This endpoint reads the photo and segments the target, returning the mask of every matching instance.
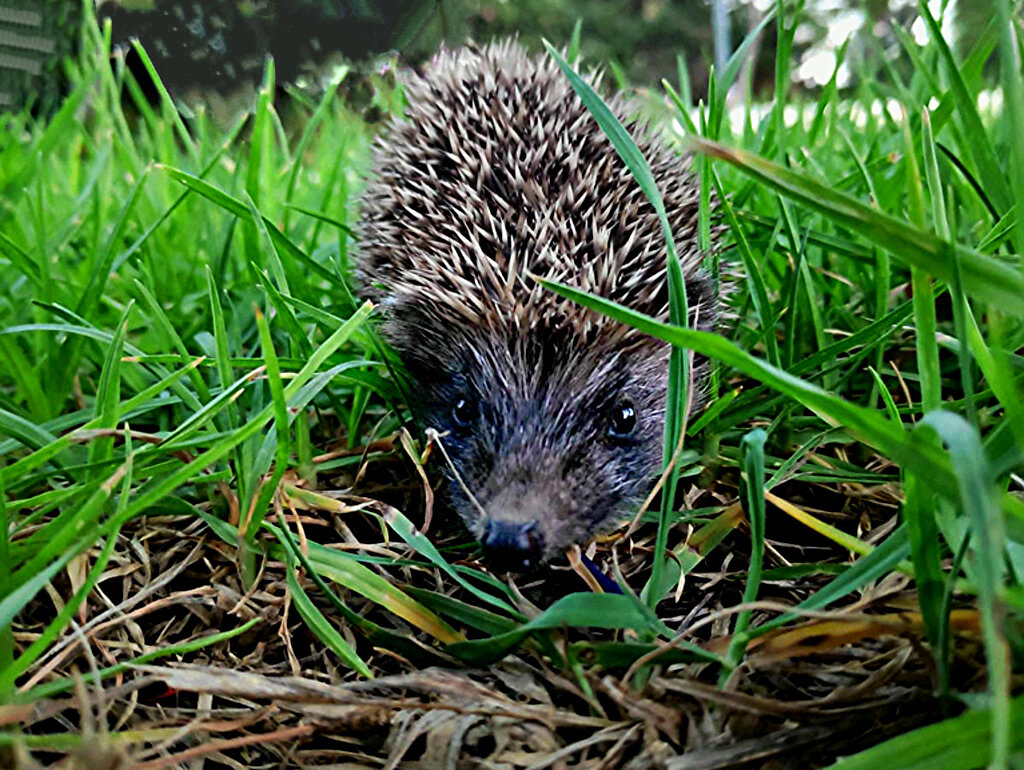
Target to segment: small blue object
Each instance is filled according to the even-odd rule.
[[[590,572],[596,579],[606,593],[622,594],[623,592],[620,586],[613,580],[604,574],[597,566],[594,562],[584,555],[581,554],[581,562]]]

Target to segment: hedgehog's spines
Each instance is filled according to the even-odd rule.
[[[550,58],[528,56],[515,40],[441,54],[427,72],[408,83],[408,115],[374,143],[376,175],[363,199],[363,257],[359,263],[363,285],[384,284],[396,302],[425,303],[450,323],[495,329],[567,325],[579,331],[596,328],[620,338],[633,332],[548,292],[527,277],[528,272],[571,284],[656,317],[667,318],[664,242],[658,217],[612,146]],[[631,122],[621,99],[613,98],[608,104],[630,130],[653,170],[669,214],[685,272],[695,272],[700,256],[696,249],[696,187],[685,169],[685,161]]]

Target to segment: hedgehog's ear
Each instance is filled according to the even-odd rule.
[[[442,377],[456,369],[455,360],[457,353],[452,347],[451,322],[444,319],[429,304],[412,298],[391,296],[382,301],[381,307],[384,318],[383,331],[384,336],[398,354],[403,364],[415,378],[421,382]]]

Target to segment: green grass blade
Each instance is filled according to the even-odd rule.
[[[343,663],[367,678],[373,678],[372,672],[350,644],[334,629],[328,620],[309,598],[296,577],[294,566],[287,569],[287,583],[294,605],[304,621],[317,638],[336,654]]]
[[[941,407],[941,374],[938,348],[935,337],[936,327],[935,294],[932,280],[922,266],[911,266],[912,297],[917,333],[915,337],[918,374],[920,380],[922,409],[926,414]],[[919,166],[908,120],[904,120],[902,124],[905,148],[904,160],[908,181],[908,194],[911,219],[915,226],[924,229],[925,221],[923,190]]]
[[[137,39],[132,39],[132,45],[143,66],[150,81],[157,89],[165,115],[169,116],[179,139],[186,148],[190,156],[194,159],[199,157],[197,148],[173,100],[141,42]]]
[[[956,105],[956,113],[963,125],[965,149],[970,152],[986,192],[991,196],[1001,215],[1012,206],[1012,197],[1007,178],[977,111],[977,102],[964,81],[959,67],[952,52],[943,35],[939,24],[931,12],[926,1],[922,0],[918,4],[919,11],[927,26],[934,45],[942,57]]]
[[[1010,750],[1010,652],[1004,632],[1004,609],[1000,598],[1003,584],[1006,545],[1003,518],[999,505],[998,488],[992,477],[977,430],[960,417],[947,412],[939,411],[926,417],[923,423],[936,431],[948,446],[959,490],[960,504],[964,513],[970,520],[974,553],[970,557],[978,590],[991,696],[992,726],[990,767],[1007,768]]]
[[[651,169],[626,129],[588,83],[572,69],[550,44],[545,42],[548,53],[554,59],[576,93],[610,141],[659,217],[666,244],[670,319],[673,324],[686,327],[689,320],[685,284],[666,210]],[[649,606],[653,608],[662,597],[650,587],[660,586],[666,553],[670,517],[678,476],[678,468],[671,467],[677,444],[682,440],[689,384],[689,358],[681,350],[673,349],[669,363],[663,455],[663,466],[669,470],[662,493],[662,513],[652,563],[652,570],[646,596]]]
[[[884,380],[872,366],[870,370],[876,386],[882,398],[888,416],[891,421],[898,424],[902,422],[900,416],[899,412],[891,393],[886,386]]]
[[[294,357],[307,358],[312,352],[312,345],[309,339],[309,334],[300,324],[287,300],[287,295],[283,295],[264,272],[259,270],[255,264],[250,263],[260,282],[275,313],[275,318],[279,319],[288,332]]]
[[[75,308],[75,313],[88,317],[91,310],[99,304],[111,273],[111,269],[117,254],[116,249],[123,237],[131,217],[139,202],[144,185],[152,168],[148,165],[139,176],[129,193],[128,199],[121,211],[101,252],[101,258],[97,264],[93,266],[88,282]]]
[[[774,78],[775,86],[772,115],[771,130],[766,135],[760,151],[769,154],[769,141],[774,141],[774,153],[776,157],[782,157],[786,154],[785,137],[785,106],[787,102],[787,95],[791,82],[791,72],[792,54],[795,34],[798,24],[797,13],[793,14],[792,22],[786,27],[785,0],[776,0],[774,5],[776,25],[776,36]]]
[[[249,207],[241,201],[225,193],[199,177],[169,166],[159,166],[174,178],[220,207],[247,222],[251,222],[253,215]],[[308,268],[319,277],[333,283],[336,277],[330,270],[309,257],[306,253],[296,245],[275,225],[267,217],[262,217],[261,222],[282,261],[297,262]]]
[[[741,445],[743,469],[741,477],[741,498],[750,528],[751,544],[751,557],[743,599],[744,604],[756,602],[761,584],[765,537],[764,445],[768,435],[759,427],[744,436]],[[721,683],[728,677],[728,671],[739,664],[744,654],[747,638],[746,634],[752,617],[752,611],[744,610],[737,617],[733,635],[727,655],[730,669],[723,669]]]
[[[498,660],[522,644],[531,633],[544,630],[558,629],[564,626],[644,630],[655,631],[648,616],[639,609],[634,599],[619,594],[577,593],[559,599],[537,617],[513,631],[483,640],[465,641],[447,645],[446,651],[466,663],[473,665],[488,665]],[[697,660],[717,661],[717,657],[693,645],[686,647]]]
[[[6,257],[11,264],[38,287],[41,282],[40,270],[29,253],[19,246],[4,233],[0,231],[0,255]]]
[[[72,690],[80,683],[90,684],[131,670],[137,666],[142,666],[152,661],[171,656],[184,656],[211,646],[215,647],[233,638],[246,633],[258,624],[266,620],[262,617],[254,617],[236,628],[212,634],[178,644],[173,644],[150,651],[129,660],[109,666],[94,672],[90,671],[38,685],[20,694],[19,700],[26,702],[52,697],[58,694]]]
[[[542,279],[536,280],[561,295],[657,338],[719,360],[787,395],[816,413],[829,425],[842,425],[860,439],[907,468],[923,474],[940,494],[955,499],[958,494],[956,484],[951,475],[948,459],[931,447],[920,446],[900,427],[893,424],[873,410],[857,406],[748,354],[732,343],[712,333],[676,327],[656,321],[624,307],[571,287]]]
[[[266,381],[270,390],[276,440],[274,469],[269,478],[265,479],[260,487],[255,504],[246,507],[246,513],[240,525],[240,532],[251,548],[272,498],[277,492],[280,481],[288,467],[292,449],[289,411],[282,381],[280,368],[267,319],[258,308],[254,308],[261,344],[261,348],[266,369]],[[255,473],[262,477],[266,469],[254,467]],[[255,572],[250,577],[255,578]]]
[[[971,770],[985,766],[992,767],[993,757],[991,750],[992,731],[991,726],[992,716],[989,710],[975,710],[951,719],[898,736],[851,757],[841,759],[829,767],[829,770],[876,770],[883,767],[889,770]],[[1018,752],[1024,750],[1024,698],[1016,698],[1010,705],[1011,750]]]
[[[256,203],[246,191],[245,196],[245,202],[249,212],[246,225],[247,229],[250,222],[255,224],[257,230],[261,236],[259,242],[267,242],[269,249],[262,249],[258,247],[258,242],[254,238],[246,251],[250,254],[266,253],[266,268],[272,275],[274,280],[284,293],[291,293],[286,276],[285,269],[274,241],[267,229],[265,219],[258,210]],[[257,273],[262,272],[261,266],[251,261],[250,266],[254,265]]]
[[[750,296],[759,320],[764,339],[767,359],[772,364],[778,367],[781,363],[775,331],[776,320],[760,266],[754,256],[747,239],[716,173],[711,171],[721,210],[736,242],[737,248],[744,265],[745,279],[750,287]]]
[[[271,111],[271,107],[275,86],[275,68],[273,58],[266,56],[263,79],[258,91],[256,108],[253,115],[253,127],[250,142],[250,148],[246,170],[245,191],[256,205],[261,199],[261,189],[263,164],[269,153]]]
[[[773,7],[763,17],[757,25],[750,30],[733,52],[716,83],[717,98],[714,112],[715,116],[710,125],[710,137],[717,138],[720,134],[722,120],[726,112],[726,99],[739,74],[741,68],[746,61],[752,48],[768,24],[772,22],[778,9]]]
[[[470,627],[491,635],[497,635],[513,631],[517,625],[516,621],[469,603],[458,600],[442,593],[406,586],[405,590],[415,599],[442,616],[450,619],[462,625]]]
[[[888,249],[893,256],[911,266],[920,267],[939,279],[949,282],[954,280],[953,250],[959,258],[965,292],[979,299],[993,303],[1003,311],[1024,318],[1024,274],[1019,269],[963,247],[955,247],[935,236],[872,208],[828,186],[742,150],[730,149],[703,139],[690,139],[695,150],[730,163],[764,184],[850,228],[878,245]]]
[[[931,645],[936,664],[939,693],[948,693],[949,673],[949,661],[942,656],[941,641],[944,625],[948,624],[948,618],[943,613],[943,601],[945,585],[941,568],[941,539],[935,517],[936,499],[926,483],[922,482],[916,474],[906,474],[904,485],[903,519],[908,530],[918,600],[928,640]]]
[[[57,440],[55,436],[40,427],[33,422],[6,410],[0,409],[0,434],[9,436],[25,446],[37,450],[51,444]],[[5,476],[9,479],[15,478],[9,467]]]
[[[323,223],[330,225],[346,235],[351,236],[357,235],[352,228],[335,217],[330,216],[322,212],[296,205],[287,205],[288,211],[295,211]]]
[[[95,417],[94,422],[98,428],[116,428],[121,398],[121,358],[128,327],[128,320],[133,307],[133,302],[129,302],[117,327],[113,342],[110,347],[98,383],[94,408]],[[112,455],[113,437],[95,440],[90,444],[89,463],[97,463],[110,459]]]
[[[1016,211],[1024,210],[1024,146],[1011,138],[1024,136],[1024,80],[1021,57],[1019,17],[1012,12],[1010,0],[996,0],[996,26],[999,31],[999,43],[1000,77],[1004,99],[1003,118],[1010,152],[1008,177]],[[1022,243],[1021,228],[1017,227],[1016,234],[1013,239],[1016,244]]]

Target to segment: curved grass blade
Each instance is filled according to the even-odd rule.
[[[293,210],[316,220],[332,226],[348,236],[355,237],[356,235],[355,231],[348,225],[335,218],[318,211],[295,205],[287,205],[287,210]]]
[[[57,437],[35,423],[7,410],[0,409],[0,433],[10,437],[25,446],[37,451],[58,441]],[[11,480],[16,477],[8,468],[8,472],[3,475]]]
[[[954,461],[953,467],[960,494],[959,504],[964,515],[970,518],[973,552],[969,555],[978,592],[992,703],[991,767],[1006,768],[1010,751],[1010,697],[1011,677],[1010,650],[1003,630],[1005,613],[1001,600],[1006,548],[1003,517],[999,507],[998,489],[987,463],[978,431],[961,417],[948,412],[939,411],[926,416],[922,424],[934,429],[944,440]]]
[[[424,668],[433,665],[444,665],[452,663],[450,659],[441,655],[428,646],[418,642],[407,633],[400,633],[384,628],[353,611],[339,598],[299,548],[287,527],[276,527],[264,523],[265,528],[278,538],[280,545],[271,546],[267,551],[271,558],[287,561],[290,557],[297,561],[344,620],[363,634],[372,645],[396,652],[414,665]],[[233,547],[239,542],[238,529],[225,521],[182,501],[178,501],[183,509],[205,521],[213,533],[225,543]]]
[[[446,651],[466,663],[473,665],[488,665],[497,661],[522,644],[529,635],[536,631],[558,629],[565,626],[616,629],[630,629],[655,633],[657,629],[648,616],[638,608],[635,599],[621,594],[601,593],[576,593],[559,599],[540,615],[529,622],[512,631],[482,640],[464,641],[446,646]],[[719,662],[717,656],[694,645],[684,647],[693,655],[692,659]]]
[[[132,45],[145,69],[150,82],[156,87],[166,116],[169,116],[181,142],[186,148],[190,156],[195,160],[200,156],[194,141],[187,128],[173,100],[146,51],[139,39],[132,38]]]
[[[780,365],[779,351],[775,333],[776,319],[760,267],[757,263],[748,241],[724,190],[717,173],[712,169],[711,176],[718,198],[719,204],[729,226],[744,265],[745,278],[750,288],[750,297],[759,320],[765,343],[766,354],[770,363]]]
[[[227,641],[248,631],[265,619],[261,617],[255,617],[236,628],[153,650],[126,661],[95,671],[90,671],[38,685],[19,694],[19,701],[29,702],[53,696],[74,689],[80,682],[89,684],[130,670],[135,666],[139,666],[168,656],[185,655]]]
[[[228,454],[237,446],[260,432],[273,415],[273,403],[265,407],[247,423],[234,432],[220,439],[205,452],[186,465],[144,487],[137,495],[130,508],[134,515],[149,508],[181,484],[196,476],[199,472]],[[320,345],[309,360],[284,389],[285,398],[290,398],[306,384],[326,361],[354,332],[370,314],[374,305],[368,301],[331,336]]]
[[[922,1],[918,5],[919,11],[927,26],[931,41],[942,57],[956,105],[956,114],[963,126],[966,150],[970,152],[987,194],[991,196],[1001,215],[1012,206],[1012,195],[1003,165],[998,160],[994,149],[977,111],[977,102],[967,87],[953,53],[943,35],[940,25],[932,14],[927,2]]]
[[[841,425],[857,437],[900,464],[922,474],[941,494],[955,500],[959,492],[952,477],[950,461],[938,450],[914,440],[902,427],[895,425],[874,411],[849,402],[813,384],[800,379],[747,353],[731,342],[713,333],[681,328],[662,323],[622,306],[566,285],[535,277],[543,285],[559,294],[635,328],[644,333],[675,345],[688,348],[729,365],[803,404],[830,425]]]
[[[158,165],[175,179],[202,196],[245,222],[253,222],[253,215],[246,204],[198,177],[170,166]],[[282,261],[301,263],[321,278],[333,283],[336,279],[332,272],[310,257],[290,239],[270,220],[266,216],[260,215],[262,224],[266,229],[267,235]]]
[[[279,364],[271,335],[268,320],[256,306],[254,310],[261,344],[261,350],[266,370],[266,379],[271,395],[271,403],[276,440],[275,462],[273,472],[261,483],[257,483],[256,477],[262,474],[262,469],[250,466],[244,470],[249,497],[243,501],[245,513],[240,522],[240,558],[243,579],[247,587],[253,587],[256,577],[254,543],[272,497],[276,492],[281,479],[287,469],[291,450],[291,435],[289,417]],[[256,498],[253,504],[252,497],[254,493]]]
[[[97,388],[94,408],[95,416],[94,421],[98,428],[112,429],[117,426],[121,388],[121,379],[122,353],[127,332],[128,320],[135,302],[130,300],[124,311],[115,332],[113,342],[107,352]],[[94,464],[112,459],[114,439],[110,437],[96,440],[91,443],[89,449],[89,463]]]
[[[1002,89],[1005,101],[1004,115],[1005,137],[1020,137],[1024,132],[1024,76],[1022,72],[1022,59],[1024,55],[1021,46],[1022,31],[1019,22],[1019,15],[1015,16],[1010,0],[997,0],[994,26],[999,30],[1000,72]],[[1010,141],[1009,181],[1015,209],[1019,211],[1024,210],[1024,150],[1018,141]],[[1019,245],[1023,239],[1021,235],[1023,228],[1017,226],[1013,241]]]
[[[459,600],[442,593],[406,585],[404,590],[412,597],[436,612],[459,623],[493,635],[501,634],[515,630],[517,622],[506,617]]]
[[[987,710],[968,711],[960,716],[898,736],[858,754],[838,760],[827,770],[876,770],[883,767],[889,770],[969,770],[992,765],[991,740],[991,713]],[[1010,750],[1017,752],[1024,750],[1024,697],[1019,697],[1010,703]]]
[[[287,573],[287,584],[297,611],[311,631],[345,663],[366,678],[373,678],[372,672],[355,650],[333,627],[324,615],[313,603],[296,578],[294,564],[290,564]]]
[[[741,67],[746,63],[748,54],[753,46],[769,23],[773,20],[778,8],[769,8],[758,24],[750,30],[731,55],[716,82],[716,92],[717,98],[713,110],[713,116],[710,127],[711,135],[717,137],[720,133],[723,117],[726,113],[726,99],[740,72]]]
[[[741,497],[750,527],[751,543],[751,556],[747,580],[743,596],[743,603],[748,604],[756,601],[761,582],[765,539],[764,446],[767,436],[764,430],[758,428],[745,435],[741,444],[743,470],[741,476]],[[737,616],[733,637],[727,653],[728,668],[723,668],[720,681],[724,683],[731,669],[738,665],[744,654],[747,639],[746,634],[752,615],[752,610],[745,610]]]
[[[94,564],[80,586],[68,601],[64,602],[56,616],[22,653],[11,664],[0,671],[0,693],[9,691],[22,673],[26,672],[65,628],[77,610],[88,597],[101,578],[114,551],[123,524],[127,521],[124,512],[130,493],[133,478],[131,440],[130,433],[126,431],[125,436],[127,460],[125,462],[118,507],[114,515],[115,521]]]
[[[476,587],[451,567],[430,540],[417,529],[402,512],[392,508],[383,517],[385,521],[404,541],[460,585],[479,599],[510,614],[517,620],[523,620],[522,615],[513,607],[499,598]]]
[[[950,244],[934,235],[881,212],[829,186],[743,150],[733,149],[701,138],[692,138],[689,143],[693,150],[725,161],[775,190],[823,214],[833,221],[850,228],[876,244],[889,250],[893,257],[911,266],[922,268],[935,277],[950,283],[955,281],[954,257],[958,259],[964,291],[979,299],[992,303],[1009,314],[1024,318],[1024,273],[1012,266],[967,248]]]
[[[917,357],[917,366],[920,383],[922,408],[925,413],[938,409],[941,404],[941,374],[936,334],[935,289],[932,278],[924,268],[914,265],[911,269],[912,300],[916,327],[915,346]],[[901,122],[904,139],[904,162],[907,181],[910,216],[913,225],[920,229],[925,227],[923,188],[920,172],[908,117]],[[958,274],[954,264],[953,278]]]
[[[548,42],[544,41],[548,53],[555,61],[584,105],[598,124],[657,213],[666,243],[666,252],[670,321],[677,326],[686,327],[690,321],[684,277],[666,210],[651,169],[626,129],[594,90],[557,52]],[[673,461],[678,444],[682,441],[687,414],[690,367],[689,357],[680,349],[674,348],[670,354],[663,447],[663,470],[668,470],[662,495],[661,514],[647,593],[648,605],[653,608],[662,597],[656,587],[661,586],[667,546],[670,516],[678,477],[678,467]]]
[[[461,642],[465,637],[453,629],[434,613],[392,584],[388,580],[344,553],[310,542],[307,558],[311,568],[319,574],[361,595],[446,644]],[[263,526],[280,540],[284,537],[276,526],[264,522]]]
[[[0,254],[6,257],[11,264],[38,287],[41,280],[40,271],[37,265],[30,255],[2,232],[0,232]]]

